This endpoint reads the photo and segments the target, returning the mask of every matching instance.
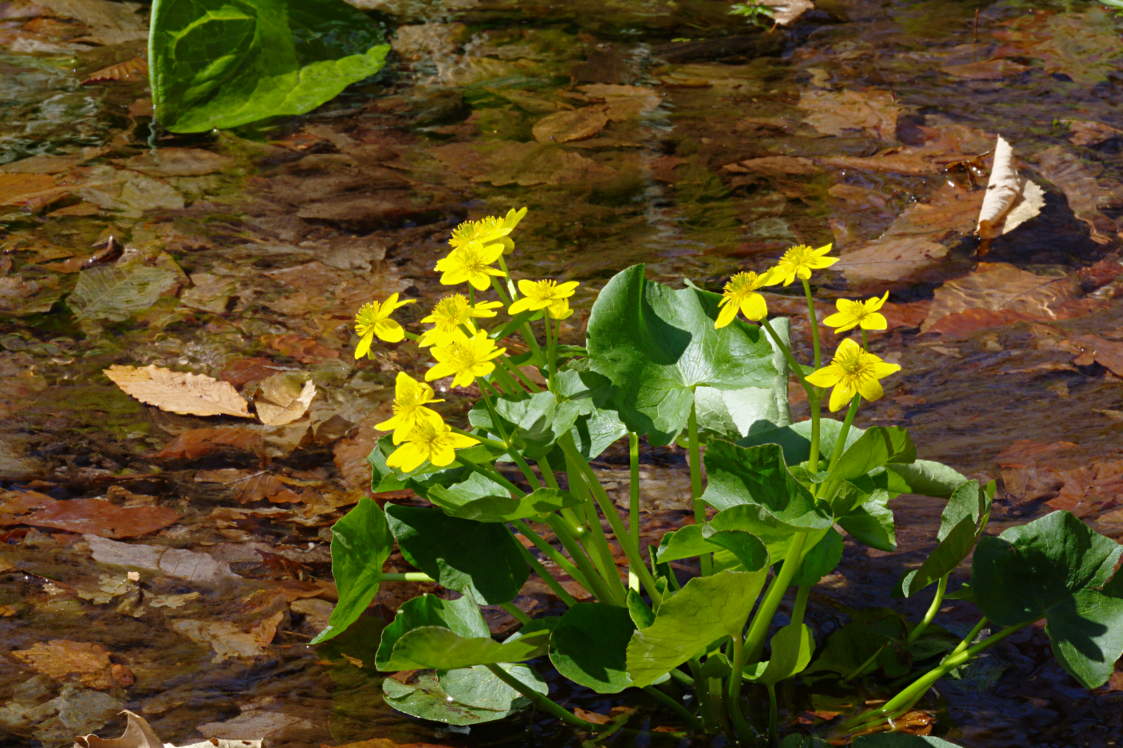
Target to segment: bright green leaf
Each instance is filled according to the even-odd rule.
[[[490,631],[477,605],[467,595],[450,601],[429,594],[425,594],[406,601],[398,610],[393,621],[383,629],[378,649],[375,656],[375,665],[379,670],[392,671],[409,669],[408,663],[394,661],[393,648],[401,637],[411,630],[425,626],[442,626],[466,637],[490,637]]]
[[[694,387],[701,386],[733,390],[751,387],[768,389],[776,385],[776,370],[772,363],[773,351],[761,329],[737,323],[717,331],[714,326],[718,296],[690,288],[676,290],[645,279],[643,266],[634,266],[617,274],[608,282],[593,305],[587,329],[587,346],[591,369],[607,378],[612,386],[612,404],[629,429],[645,435],[656,445],[667,444],[685,427],[694,401]]]
[[[835,476],[840,479],[849,480],[866,474],[889,463],[912,463],[915,459],[915,448],[906,430],[899,427],[872,427],[864,432],[859,439],[849,446],[840,458],[835,470]]]
[[[447,628],[436,626],[423,626],[406,631],[394,644],[391,659],[400,666],[406,663],[406,669],[431,669],[444,670],[490,664],[524,661],[545,654],[550,632],[544,629],[504,643],[497,642],[489,637],[465,637]]]
[[[393,542],[384,513],[374,501],[365,497],[360,499],[357,505],[333,525],[331,542],[332,572],[338,591],[338,600],[330,616],[327,626],[309,643],[319,644],[340,634],[363,613],[378,593],[382,567],[392,550]]]
[[[821,578],[835,569],[841,559],[843,548],[843,537],[832,528],[827,530],[820,540],[806,553],[799,569],[794,576],[791,583],[798,586],[811,586],[817,583]]]
[[[889,494],[883,490],[877,490],[870,495],[864,503],[852,509],[845,515],[837,519],[837,523],[859,542],[879,550],[892,551],[896,549],[895,520],[893,512],[888,506]]]
[[[373,75],[383,67],[389,48],[380,29],[363,13],[338,0],[155,0],[152,7],[149,43],[150,80],[156,120],[171,132],[200,132],[218,128],[230,128],[273,116],[303,114],[334,97],[350,84]]]
[[[831,526],[831,519],[820,511],[809,491],[797,481],[788,469],[781,447],[775,444],[765,444],[754,447],[744,447],[721,441],[716,441],[707,448],[704,460],[708,481],[702,500],[720,510],[742,504],[755,504],[785,525],[808,529],[824,529]]]
[[[804,671],[807,666],[814,651],[814,640],[810,628],[805,624],[788,624],[777,631],[772,637],[770,658],[762,672],[753,679],[765,684],[773,684]]]
[[[662,602],[651,626],[635,632],[627,648],[627,669],[637,687],[649,685],[684,662],[703,653],[709,645],[726,636],[740,636],[747,618],[755,603],[767,576],[765,572],[744,572],[727,570],[710,576],[693,578]]]
[[[398,711],[417,717],[453,725],[473,725],[502,719],[514,712],[529,705],[529,701],[497,678],[484,666],[451,671],[440,675],[430,671],[415,672],[405,683],[389,677],[383,680],[382,688],[386,703]],[[535,690],[544,693],[545,684],[523,665],[501,664],[501,668]]]

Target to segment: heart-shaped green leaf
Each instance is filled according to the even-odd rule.
[[[694,388],[701,386],[734,391],[750,387],[770,390],[777,386],[777,372],[772,363],[773,350],[761,329],[738,323],[718,330],[713,328],[717,313],[717,295],[690,288],[675,290],[645,279],[643,266],[634,266],[617,274],[605,285],[593,306],[587,329],[587,346],[591,370],[607,378],[612,386],[611,403],[630,430],[646,435],[654,445],[668,444],[685,426],[694,401]]]
[[[408,600],[399,608],[393,621],[383,629],[378,649],[375,656],[375,665],[379,670],[392,671],[409,669],[408,663],[394,661],[393,648],[403,635],[414,629],[426,626],[439,626],[447,628],[465,637],[490,637],[490,631],[477,605],[467,595],[450,601],[429,594],[425,594]]]
[[[625,650],[635,629],[627,609],[601,603],[578,603],[567,610],[553,631],[550,642],[549,657],[560,674],[599,693],[617,693],[632,685],[626,666]]]
[[[389,525],[403,556],[410,564],[433,577],[441,585],[488,604],[499,604],[512,600],[528,577],[530,570],[515,539],[503,525],[478,522],[446,516],[440,509],[388,504],[385,509]]]
[[[753,447],[744,447],[718,440],[708,447],[704,460],[709,481],[701,500],[720,510],[742,504],[756,505],[783,524],[793,527],[808,529],[825,529],[833,523],[818,507],[810,492],[798,482],[788,469],[781,446],[774,444],[764,444]]]
[[[497,642],[489,637],[465,637],[447,628],[436,626],[423,626],[406,631],[393,646],[391,658],[397,665],[406,664],[406,669],[428,669],[447,670],[482,665],[525,661],[546,653],[550,631],[540,630],[503,643]]]

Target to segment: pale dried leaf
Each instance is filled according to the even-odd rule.
[[[129,81],[147,78],[148,72],[147,60],[138,56],[100,69],[91,73],[82,81],[82,85],[112,81]]]
[[[252,418],[246,402],[228,382],[217,380],[205,375],[174,371],[153,365],[142,367],[115,365],[104,370],[105,375],[125,392],[139,401],[169,412],[200,416],[223,415]]]
[[[786,26],[791,24],[806,12],[814,8],[814,4],[809,0],[762,0],[762,4],[769,8],[769,14],[778,25]]]
[[[1038,215],[1044,204],[1044,194],[1039,186],[1021,177],[1013,161],[1013,151],[1011,145],[999,135],[994,150],[992,169],[978,218],[976,232],[982,239],[987,240],[1007,233],[1026,221]]]
[[[221,739],[211,739],[181,746],[161,742],[154,730],[144,718],[128,710],[120,712],[126,717],[127,723],[126,730],[119,738],[105,739],[92,735],[76,738],[73,748],[261,748],[263,740]]]
[[[258,417],[262,423],[271,426],[279,426],[291,423],[301,418],[308,409],[316,393],[316,387],[312,380],[303,380],[303,376],[297,373],[277,373],[260,382],[260,391],[253,401]]]
[[[125,709],[122,713],[126,718],[127,724],[125,731],[120,737],[112,739],[104,739],[91,734],[84,737],[75,738],[74,748],[164,748],[164,744],[144,718]]]

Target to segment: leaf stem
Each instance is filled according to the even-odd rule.
[[[379,575],[379,582],[399,582],[422,583],[434,583],[437,581],[429,575],[423,572],[406,572],[402,573],[383,573]]]
[[[685,706],[669,695],[654,686],[646,686],[643,690],[658,701],[669,708],[682,718],[688,727],[693,732],[697,732],[699,727],[697,719]]]
[[[700,526],[706,522],[706,508],[701,498],[703,491],[701,469],[701,455],[697,419],[696,404],[693,397],[695,391],[691,390],[692,400],[688,420],[688,457],[691,486],[692,504],[695,523]],[[703,576],[707,576],[712,573],[712,555],[707,553],[700,556],[700,571]]]
[[[534,556],[522,543],[518,543],[524,558],[533,571],[538,574],[543,581],[551,590],[567,607],[571,607],[576,604],[576,600],[568,593],[557,579]],[[524,621],[524,624],[529,623],[529,621]]]
[[[811,533],[809,530],[801,530],[794,534],[779,572],[771,581],[763,601],[753,617],[745,642],[745,662],[757,662],[763,650],[764,641],[776,611],[792,579],[802,562],[804,548]]]
[[[808,307],[808,317],[810,322],[813,348],[813,364],[815,369],[821,368],[820,333],[820,329],[815,308],[814,299],[808,278],[800,278],[803,287]]]
[[[632,543],[638,548],[640,544],[640,527],[639,522],[640,500],[639,442],[639,434],[634,432],[628,432],[630,486],[629,501],[629,530]]]
[[[591,592],[593,589],[583,573],[535,531],[523,520],[514,520],[513,524],[521,535],[530,540],[532,544],[572,579]]]
[[[947,589],[949,574],[945,574],[939,578],[936,591],[932,601],[923,618],[909,633],[906,640],[906,644],[910,644],[916,640],[925,630],[937,614],[942,603]]]

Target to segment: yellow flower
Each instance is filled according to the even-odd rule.
[[[398,293],[393,293],[383,302],[372,301],[360,307],[355,317],[355,330],[360,336],[360,340],[353,355],[358,359],[369,353],[374,336],[389,343],[400,342],[404,337],[404,331],[400,324],[389,317],[395,310],[407,304],[414,303],[417,299],[410,299],[398,302]]]
[[[512,209],[503,217],[488,216],[478,220],[463,222],[454,229],[449,243],[454,249],[470,243],[477,243],[485,245],[496,243],[502,244],[506,253],[514,249],[514,242],[507,237],[527,213],[527,207],[518,210]]]
[[[836,300],[837,313],[830,315],[823,320],[824,324],[836,328],[834,333],[841,333],[857,327],[867,330],[886,330],[888,326],[886,319],[879,311],[887,300],[888,291],[881,297],[872,297],[864,301],[855,301],[844,299]]]
[[[392,438],[394,444],[399,444],[422,420],[434,420],[438,422],[442,420],[440,414],[424,406],[431,403],[443,402],[444,400],[434,398],[434,391],[430,385],[415,380],[404,372],[398,372],[395,384],[395,396],[392,406],[393,417],[375,425],[376,430],[393,431]]]
[[[715,329],[723,328],[732,322],[739,310],[748,320],[758,321],[767,316],[767,306],[764,297],[755,290],[773,283],[771,270],[761,275],[750,271],[734,274],[723,288],[722,297],[719,303],[720,310],[715,325]]]
[[[853,340],[848,338],[839,345],[830,364],[807,376],[807,381],[818,387],[833,387],[829,402],[829,409],[834,412],[849,403],[856,394],[869,401],[878,399],[884,395],[880,380],[900,370],[900,365],[883,361],[877,356],[864,350]]]
[[[437,261],[434,269],[443,273],[439,280],[442,285],[455,285],[467,282],[480,291],[486,290],[490,284],[490,276],[504,277],[506,273],[490,265],[499,259],[503,253],[504,245],[497,243],[486,245],[476,242],[469,242],[452,250],[447,256]]]
[[[447,341],[454,333],[466,327],[474,331],[473,319],[496,317],[498,308],[503,307],[500,301],[482,301],[473,305],[464,294],[450,294],[439,300],[429,315],[423,318],[420,322],[432,324],[431,328],[425,331],[418,342],[420,346],[426,347]]]
[[[477,377],[486,376],[494,370],[495,365],[491,360],[505,353],[506,348],[497,348],[492,339],[483,331],[476,331],[470,336],[461,332],[444,345],[439,345],[432,348],[432,354],[437,363],[426,372],[425,381],[431,381],[451,375],[454,377],[452,385],[458,387],[465,387],[471,385]]]
[[[784,286],[790,285],[797,277],[803,280],[809,279],[813,270],[825,268],[834,264],[839,258],[826,256],[833,247],[831,243],[815,249],[807,245],[797,245],[790,248],[784,253],[773,270],[772,283],[782,282]]]
[[[579,284],[575,281],[569,281],[560,284],[556,281],[548,279],[540,281],[519,280],[518,289],[523,296],[511,304],[508,310],[509,315],[514,316],[524,311],[536,311],[546,309],[552,318],[561,319],[572,313],[566,300],[573,295],[575,290]]]
[[[421,419],[408,434],[401,445],[386,458],[386,465],[404,472],[411,472],[427,461],[437,467],[447,466],[455,460],[455,450],[472,446],[479,442],[475,438],[465,435],[454,433],[449,426],[440,420]]]

